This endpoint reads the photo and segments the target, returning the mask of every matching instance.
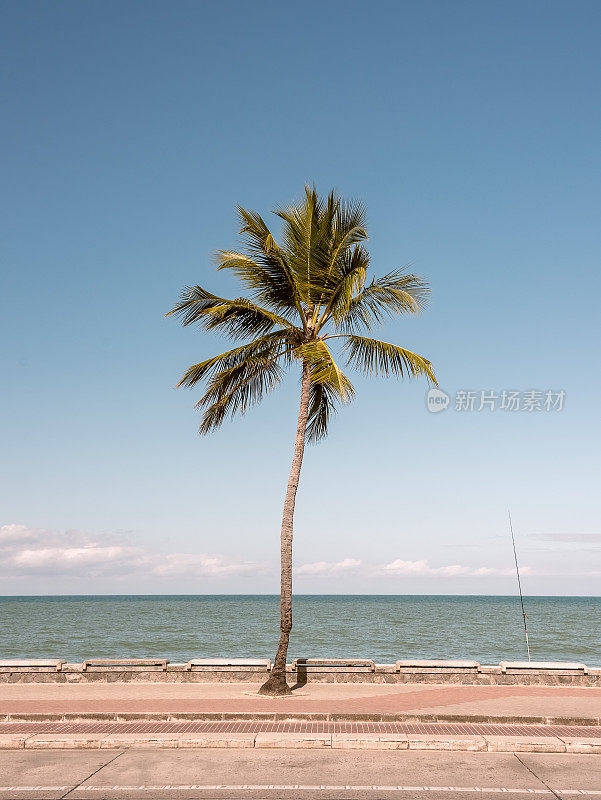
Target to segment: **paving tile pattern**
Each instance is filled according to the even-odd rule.
[[[0,723],[0,734],[22,734],[26,735],[47,734],[205,734],[259,734],[263,733],[302,734],[415,734],[450,736],[519,736],[601,738],[601,726],[537,725],[524,725],[465,723],[380,722],[308,721],[287,721],[232,720],[230,721],[148,722],[20,722]]]

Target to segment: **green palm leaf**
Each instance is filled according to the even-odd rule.
[[[337,277],[331,273],[332,243],[332,233],[336,217],[340,212],[340,203],[331,192],[325,202],[319,198],[314,187],[305,187],[305,197],[302,203],[277,209],[275,213],[283,220],[282,239],[288,258],[288,262],[293,273],[303,303],[312,309],[325,291],[334,289]]]
[[[230,300],[218,297],[209,293],[200,286],[185,287],[180,300],[168,314],[179,316],[184,326],[196,323],[200,324],[205,330],[220,330],[233,338],[261,335],[269,331],[276,325],[294,328],[287,319],[244,298]]]
[[[431,362],[413,352],[390,343],[355,335],[350,335],[346,337],[344,348],[348,356],[347,364],[355,367],[367,375],[373,374],[387,376],[391,374],[400,377],[414,377],[422,375],[426,377],[436,386],[436,381]]]
[[[338,399],[344,403],[349,402],[352,398],[355,392],[354,388],[351,382],[338,366],[334,360],[330,351],[323,340],[315,340],[305,343],[294,350],[294,356],[310,364],[311,372],[311,383],[321,384],[327,386],[329,391]]]
[[[249,211],[238,206],[238,214],[241,223],[240,234],[248,250],[248,254],[222,250],[217,252],[218,269],[231,269],[253,293],[256,299],[263,303],[270,304],[283,313],[298,307],[298,291],[294,281],[294,277],[287,263],[285,254],[278,248],[273,236],[261,216],[255,212]]]
[[[369,261],[369,255],[365,249],[357,244],[352,251],[346,251],[339,259],[337,266],[339,277],[337,285],[331,293],[324,311],[321,316],[318,325],[320,329],[330,316],[336,325],[345,317],[353,300],[362,292],[365,282]]]
[[[192,388],[200,381],[210,377],[216,373],[225,372],[242,364],[246,361],[255,357],[272,359],[290,353],[294,345],[294,340],[288,330],[279,330],[258,338],[251,342],[200,362],[189,367],[177,385],[177,387]]]
[[[339,328],[350,333],[364,327],[369,329],[375,325],[381,325],[386,318],[395,314],[416,314],[426,307],[429,295],[429,288],[423,279],[418,276],[406,273],[404,269],[398,269],[378,279],[374,279],[357,296],[351,299],[344,314],[339,316],[336,323]]]
[[[307,441],[314,443],[326,437],[328,432],[328,426],[331,418],[336,411],[336,398],[328,385],[316,382],[312,380],[311,385],[310,402],[308,414],[308,419],[306,433]]]
[[[272,390],[282,379],[285,370],[277,362],[264,357],[250,357],[241,364],[226,371],[217,373],[211,382],[207,391],[196,406],[205,409],[199,429],[201,435],[208,433],[221,425],[226,418],[233,418],[237,413],[244,414],[249,407],[261,401],[266,393]]]

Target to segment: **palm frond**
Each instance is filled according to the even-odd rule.
[[[427,283],[420,277],[412,274],[406,273],[404,269],[398,269],[380,278],[372,280],[361,293],[351,300],[345,313],[336,323],[340,329],[350,333],[364,327],[368,329],[383,322],[387,316],[406,313],[417,314],[427,305],[429,290]]]
[[[291,329],[294,327],[287,319],[258,306],[244,298],[238,298],[211,309],[206,314],[204,324],[205,330],[221,330],[232,338],[259,336],[268,332],[276,325],[285,326]]]
[[[313,340],[303,344],[295,349],[294,356],[310,363],[311,371],[311,382],[326,385],[337,398],[344,403],[349,402],[354,395],[355,391],[351,382],[338,366],[325,342],[321,340]]]
[[[245,298],[230,300],[218,297],[207,292],[199,286],[184,287],[180,300],[169,313],[180,317],[184,326],[196,323],[200,324],[205,330],[220,330],[234,338],[261,335],[269,331],[276,325],[292,328],[290,321],[283,317],[253,303]]]
[[[170,316],[174,315],[180,318],[182,325],[186,326],[195,322],[204,314],[211,309],[225,302],[225,299],[212,294],[196,284],[196,286],[185,286],[180,295],[180,301],[164,316]]]
[[[339,258],[337,269],[338,282],[335,287],[329,294],[329,299],[325,300],[325,291],[322,295],[322,302],[326,305],[317,323],[317,330],[324,326],[331,316],[335,323],[345,316],[352,301],[363,290],[369,261],[369,255],[363,247],[357,245],[351,250],[346,250]]]
[[[331,258],[332,264],[336,263],[340,255],[368,239],[366,228],[367,220],[366,208],[362,203],[354,201],[345,201],[341,199],[338,205],[337,212],[333,220],[332,241],[332,254]]]
[[[437,385],[431,362],[422,356],[393,344],[374,339],[349,334],[346,338],[344,349],[348,356],[347,364],[360,370],[367,375],[375,374],[387,376],[391,374],[400,377],[415,377],[423,374],[435,385]]]
[[[215,253],[215,258],[218,270],[226,269],[232,271],[245,285],[251,292],[254,300],[272,307],[279,313],[289,317],[295,308],[294,291],[281,265],[271,252],[253,257],[234,251],[222,250]]]
[[[312,381],[310,391],[310,401],[306,433],[307,441],[314,443],[326,437],[328,432],[328,426],[331,418],[336,411],[336,398],[328,385]]]
[[[251,342],[200,362],[189,367],[177,385],[178,388],[192,388],[200,381],[211,376],[217,372],[225,372],[242,364],[250,359],[256,358],[273,359],[291,351],[294,345],[294,336],[289,330],[279,330],[258,338]]]
[[[319,293],[314,314],[314,321],[317,322],[318,318],[325,320],[328,314],[321,311],[324,306],[328,312],[338,299],[336,296],[341,282],[356,265],[351,265],[349,270],[349,262],[354,260],[355,251],[359,251],[361,242],[367,239],[365,207],[361,204],[338,198],[333,206],[333,213],[324,224],[327,232],[326,261],[319,287]],[[361,248],[361,252],[366,255],[366,251]],[[365,263],[367,267],[368,256]]]
[[[298,287],[303,303],[312,308],[318,300],[325,285],[330,280],[331,233],[338,202],[332,192],[325,203],[318,195],[314,187],[305,186],[305,199],[300,203],[276,209],[274,213],[283,220],[282,237],[284,248],[288,255],[289,265],[295,276],[295,283]]]
[[[231,269],[254,294],[256,300],[271,305],[282,313],[288,314],[299,307],[299,293],[295,283],[295,276],[288,266],[286,253],[279,248],[265,221],[258,213],[238,206],[237,211],[241,225],[239,231],[248,251],[246,255],[235,251],[221,250],[216,253],[218,269]]]
[[[204,435],[219,427],[228,418],[233,418],[237,413],[244,414],[249,407],[256,404],[281,381],[285,370],[276,361],[258,357],[251,357],[237,367],[215,375],[212,380],[209,389],[196,406],[204,409],[199,434]]]
[[[310,402],[306,433],[307,441],[316,442],[327,436],[329,422],[336,410],[337,402],[348,403],[354,395],[354,388],[351,382],[335,362],[327,345],[322,340],[316,340],[305,344],[295,350],[295,355],[310,363],[311,375]]]

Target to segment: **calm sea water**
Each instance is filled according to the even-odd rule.
[[[92,657],[165,657],[177,662],[196,657],[273,657],[279,631],[279,597],[275,596],[112,596],[0,597],[0,658],[22,657],[27,658],[53,657],[76,661]],[[470,658],[485,663],[497,663],[503,659],[522,659],[526,657],[519,599],[514,597],[470,596],[296,596],[294,626],[290,649],[290,657],[369,657],[383,664],[402,658]],[[576,660],[592,666],[601,666],[601,598],[581,597],[527,597],[526,607],[533,660]]]

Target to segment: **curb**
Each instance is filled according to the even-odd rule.
[[[76,712],[50,713],[16,713],[0,714],[0,723],[55,722],[197,722],[236,721],[291,722],[301,721],[314,722],[392,722],[415,723],[457,723],[523,725],[547,725],[601,727],[601,717],[516,716],[488,715],[386,713],[379,714],[369,713],[289,712]]]
[[[160,734],[146,735],[135,733],[131,734],[89,735],[56,735],[40,734],[26,735],[0,734],[0,750],[111,749],[177,749],[210,748],[303,749],[322,748],[364,750],[428,750],[474,752],[525,752],[548,753],[601,754],[601,738],[583,739],[572,737],[501,736],[495,735],[449,737],[438,735],[416,734],[309,734],[305,735],[273,733],[216,735],[204,734]]]

